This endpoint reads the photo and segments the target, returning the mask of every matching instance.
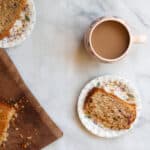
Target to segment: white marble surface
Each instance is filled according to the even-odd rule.
[[[130,25],[134,34],[137,33],[146,33],[148,37],[150,33],[150,0],[68,0],[37,0],[35,1],[37,13],[37,23],[32,35],[20,46],[7,50],[17,67],[25,81],[33,93],[39,100],[41,104],[62,130],[64,132],[64,136],[60,139],[47,147],[43,150],[113,150],[111,149],[120,150],[149,150],[150,148],[150,89],[150,51],[149,36],[147,42],[143,45],[133,45],[129,54],[124,60],[113,64],[104,64],[97,62],[90,56],[88,54],[81,45],[81,41],[83,34],[91,22],[98,17],[105,15],[115,15],[124,18]],[[127,77],[135,83],[141,95],[143,104],[143,108],[139,123],[132,132],[122,137],[115,139],[100,139],[90,134],[81,126],[76,113],[76,108],[77,98],[81,89],[86,82],[94,77],[108,73],[114,74],[118,73]]]

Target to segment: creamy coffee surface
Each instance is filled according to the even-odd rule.
[[[91,43],[97,54],[103,57],[104,58],[110,59],[114,59],[122,55],[127,49],[129,45],[130,38],[129,34],[127,30],[121,23],[114,21],[105,21],[98,25],[97,26],[94,30],[91,37]]]

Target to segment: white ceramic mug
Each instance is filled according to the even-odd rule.
[[[91,54],[99,60],[103,62],[111,63],[112,62],[118,61],[126,56],[128,52],[130,47],[131,47],[132,43],[141,43],[145,42],[146,38],[146,36],[144,35],[137,36],[133,36],[131,33],[131,30],[125,21],[117,17],[102,17],[98,19],[92,23],[89,29],[86,33],[84,37],[84,43],[86,48],[90,53]],[[112,59],[105,58],[96,53],[95,49],[93,47],[91,40],[94,29],[99,25],[104,22],[106,21],[114,21],[119,23],[124,26],[124,28],[128,31],[129,35],[129,42],[128,47],[123,54],[116,58]]]

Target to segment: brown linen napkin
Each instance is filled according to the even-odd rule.
[[[6,142],[4,142],[4,144],[0,146],[0,150],[21,150],[25,149],[30,150],[39,150],[45,146],[51,143],[63,135],[61,131],[49,117],[45,111],[43,109],[27,87],[22,79],[15,66],[7,54],[3,49],[0,49],[0,102],[3,102],[16,107],[17,111],[17,115],[16,119],[11,122],[10,125],[8,132],[9,135]]]

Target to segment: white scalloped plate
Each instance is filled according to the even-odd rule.
[[[79,117],[82,123],[88,131],[89,131],[95,135],[100,136],[98,137],[112,138],[117,137],[124,134],[133,128],[137,121],[138,120],[141,108],[141,101],[137,92],[136,88],[130,83],[125,79],[121,77],[117,76],[107,75],[108,76],[103,76],[96,78],[88,83],[82,90],[79,96],[78,100],[77,109]],[[107,128],[105,128],[102,124],[101,126],[94,123],[90,118],[86,117],[85,112],[84,114],[83,108],[84,102],[89,91],[94,87],[99,87],[103,88],[109,92],[110,92],[107,87],[106,89],[104,84],[111,81],[115,81],[118,83],[120,83],[126,86],[129,91],[129,92],[133,94],[135,99],[134,102],[136,105],[137,116],[135,120],[132,124],[130,129],[122,130],[114,130]],[[120,98],[122,98],[121,96],[120,94]],[[114,93],[115,95],[117,94],[115,93]]]
[[[31,33],[34,27],[36,20],[36,13],[35,6],[33,0],[27,0],[26,10],[22,11],[20,19],[16,20],[15,24],[14,25],[10,30],[10,34],[9,36],[4,38],[1,40],[0,41],[0,48],[8,48],[13,47],[22,43]]]

